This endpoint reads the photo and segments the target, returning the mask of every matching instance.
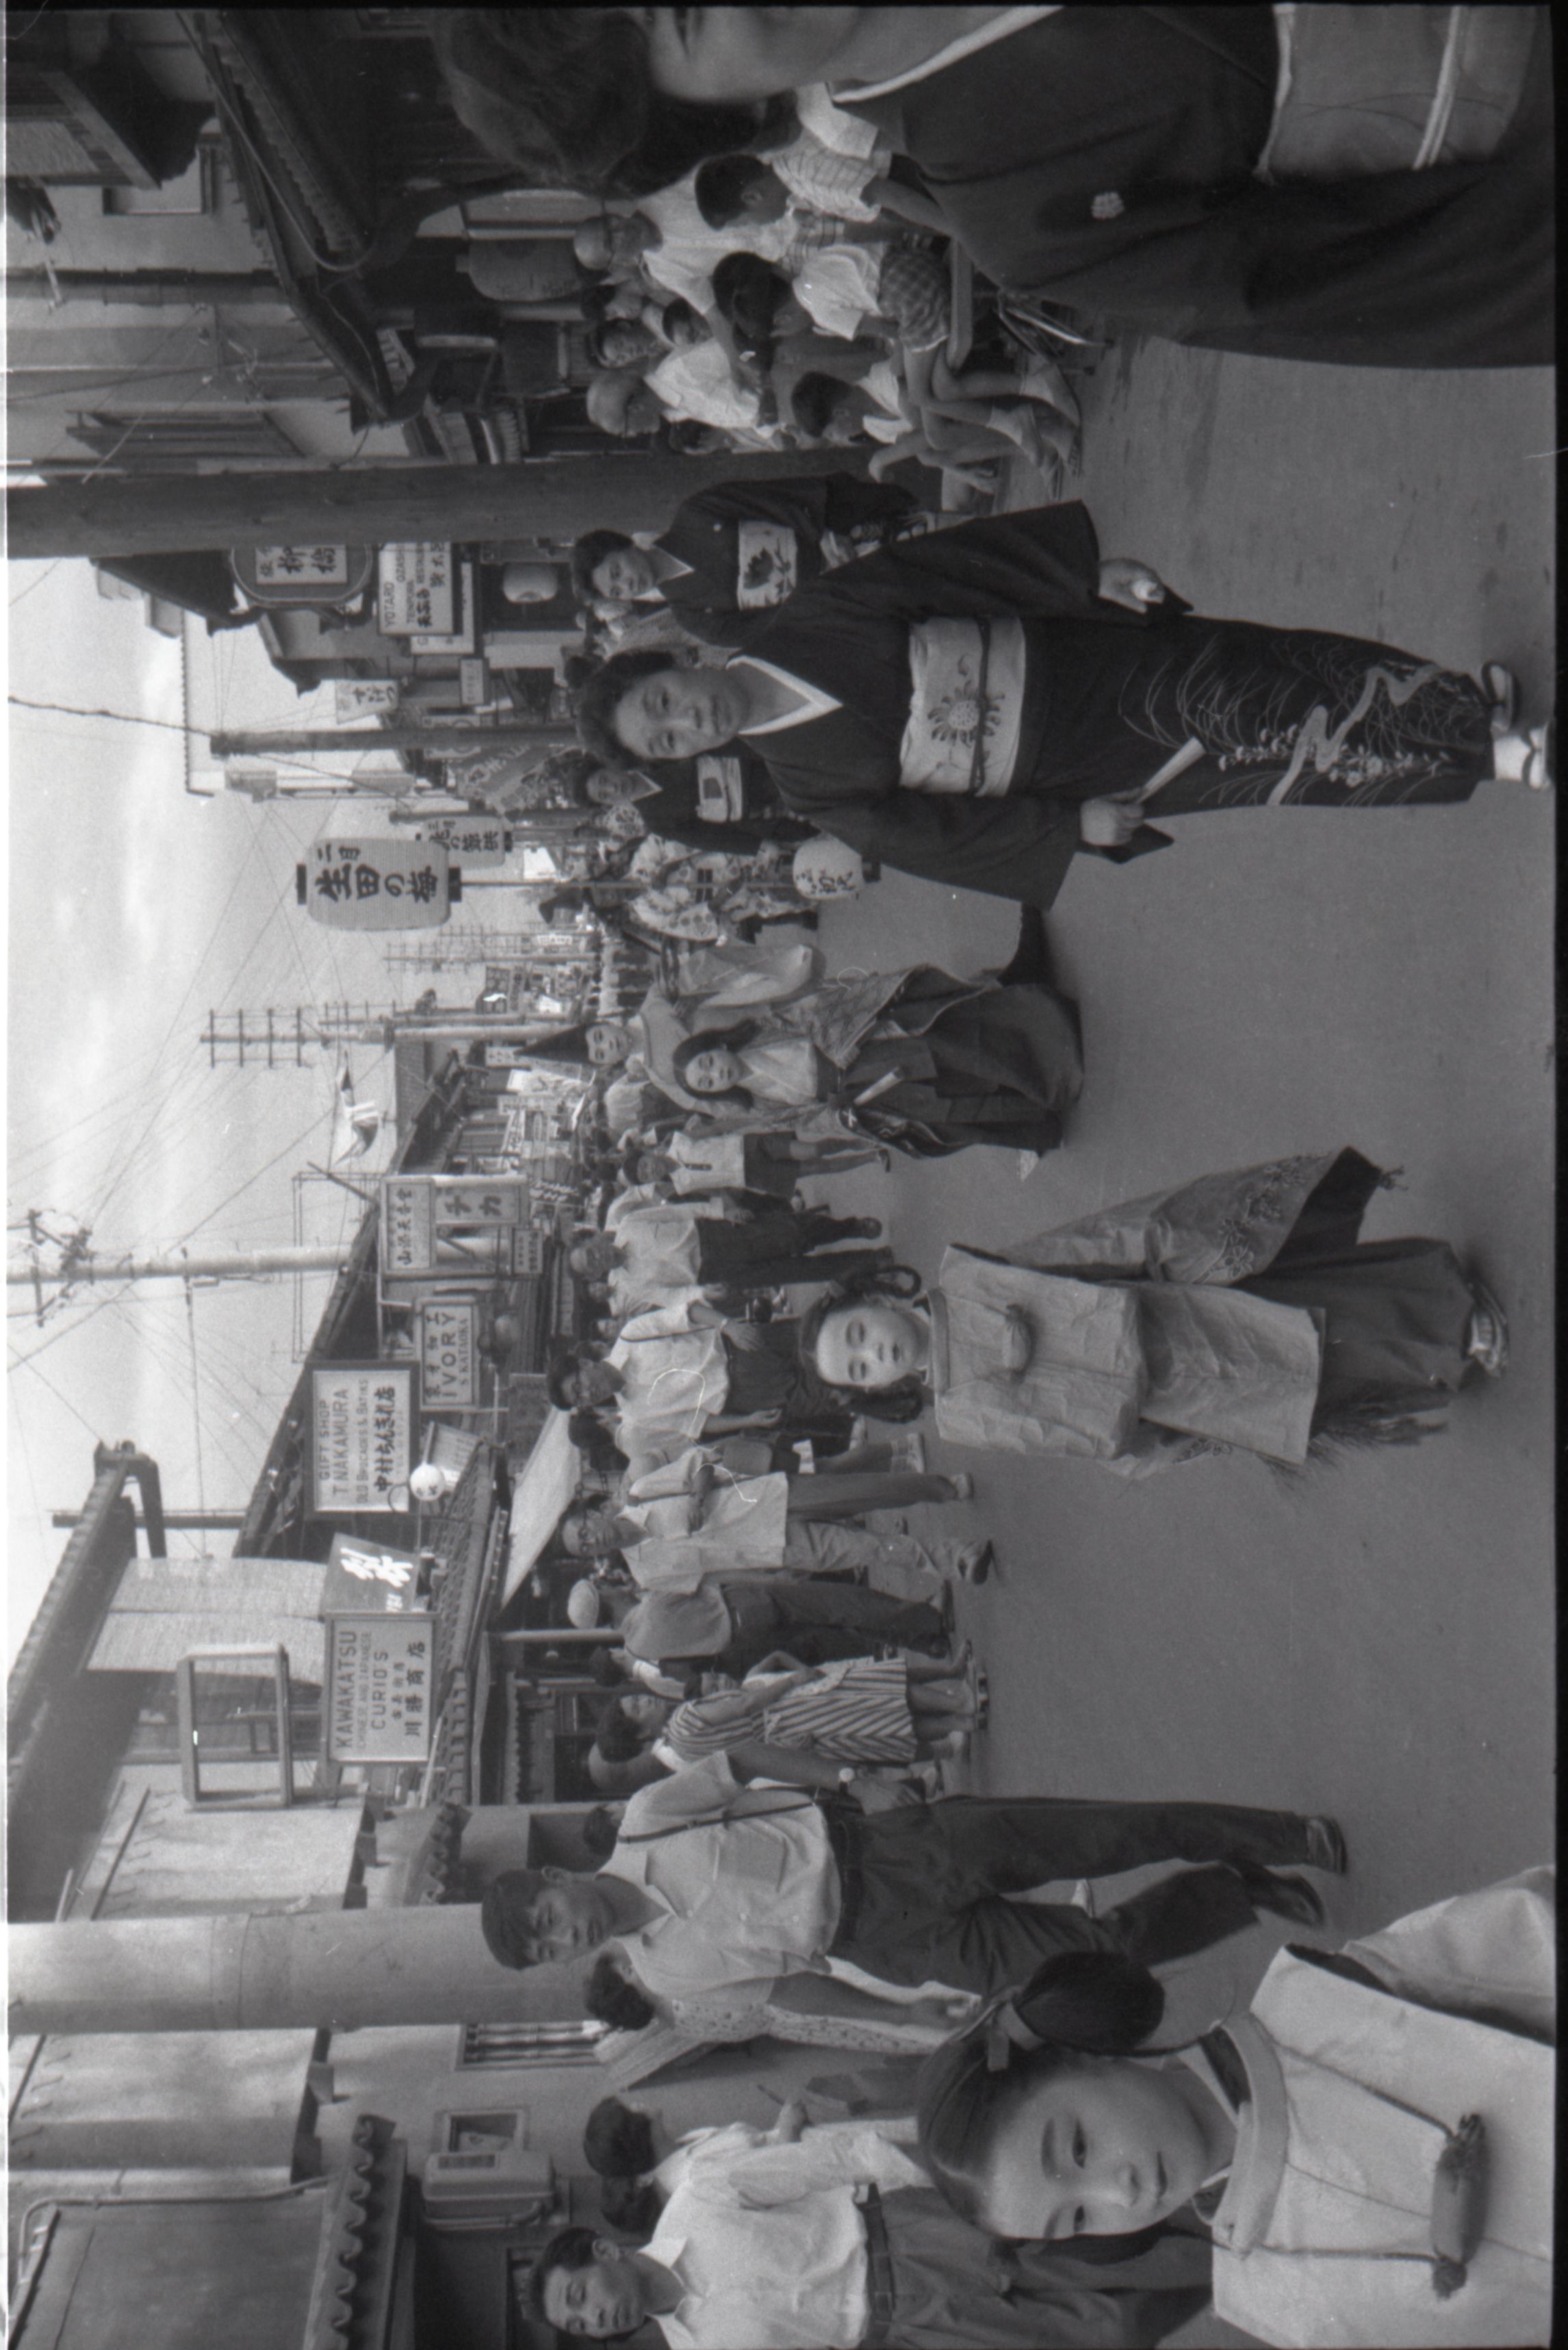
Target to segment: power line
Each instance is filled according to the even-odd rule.
[[[204,730],[189,727],[179,722],[172,722],[101,708],[87,709],[48,702],[34,701],[11,693],[7,698],[11,704],[35,711],[93,719],[106,719],[197,735],[207,740]]]

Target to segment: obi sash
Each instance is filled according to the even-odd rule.
[[[899,749],[901,787],[925,793],[1001,797],[1013,782],[1022,731],[1026,675],[1025,639],[1022,622],[1013,617],[986,621],[945,618],[912,624],[909,630],[911,692],[909,712]]]
[[[1496,150],[1521,100],[1540,10],[1524,6],[1485,6],[1286,5],[1274,6],[1280,60],[1274,118],[1255,173],[1266,181],[1334,180],[1485,159]]]

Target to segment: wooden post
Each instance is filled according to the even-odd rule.
[[[439,722],[424,725],[395,724],[356,730],[315,729],[215,733],[209,738],[213,755],[223,758],[274,754],[292,754],[302,751],[353,753],[394,748],[418,748],[446,758],[476,754],[499,745],[545,752],[580,745],[576,727],[568,723],[537,724],[518,721],[472,728],[443,727]]]
[[[605,455],[474,467],[399,465],[169,476],[113,474],[7,489],[8,554],[15,559],[86,558],[328,542],[377,546],[400,540],[470,542],[523,536],[570,542],[590,527],[661,528],[677,504],[698,491],[728,480],[819,473],[843,453],[804,450],[777,455],[728,452],[709,459],[625,451],[607,439]]]

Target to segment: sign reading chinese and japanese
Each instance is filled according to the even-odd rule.
[[[390,1615],[420,1608],[421,1603],[415,1596],[419,1562],[415,1554],[389,1548],[359,1535],[340,1533],[334,1534],[323,1580],[320,1610],[322,1617],[379,1608]]]
[[[451,889],[449,853],[443,843],[406,837],[377,838],[363,836],[318,840],[311,846],[306,877],[306,906],[313,919],[329,927],[362,930],[402,930],[439,926],[449,919]]]
[[[382,635],[449,634],[453,629],[455,568],[451,543],[405,542],[383,546],[379,551],[378,583],[378,626]]]
[[[383,1177],[381,1191],[380,1268],[383,1275],[405,1274],[427,1270],[433,1263],[433,1227],[431,1189],[428,1178],[401,1176]]]
[[[429,1758],[432,1719],[432,1623],[429,1615],[342,1614],[328,1617],[325,1700],[327,1756],[334,1762],[363,1763],[421,1763]]]
[[[474,569],[471,562],[458,566],[456,590],[457,603],[456,616],[447,629],[410,632],[406,640],[410,652],[419,657],[442,654],[472,655],[476,652],[475,633]]]
[[[391,1512],[408,1507],[406,1490],[414,1451],[414,1373],[411,1367],[379,1363],[320,1366],[312,1371],[312,1506],[315,1513]]]
[[[422,1305],[418,1318],[418,1357],[421,1367],[421,1402],[426,1409],[472,1407],[478,1403],[477,1355],[477,1311],[472,1302],[431,1300]]]
[[[229,562],[236,578],[254,601],[270,604],[339,604],[356,598],[369,583],[373,560],[370,549],[325,542],[318,545],[274,545],[232,551]]]
[[[497,822],[453,816],[426,819],[420,828],[426,840],[444,846],[452,858],[459,860],[464,868],[492,868],[504,864],[513,846],[512,831]]]

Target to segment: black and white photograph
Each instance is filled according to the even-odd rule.
[[[1553,2334],[1556,1711],[1554,17],[1545,5],[1065,6],[9,10],[4,26],[6,314],[9,2314],[16,2350],[1248,2350],[1546,2345]]]

